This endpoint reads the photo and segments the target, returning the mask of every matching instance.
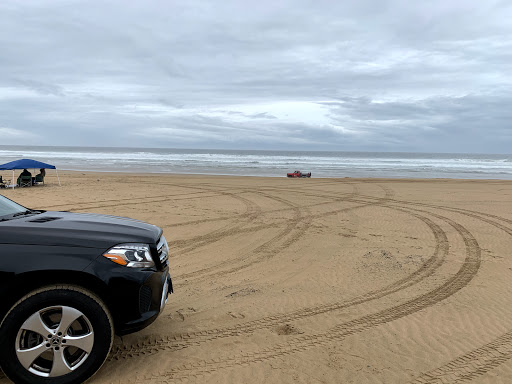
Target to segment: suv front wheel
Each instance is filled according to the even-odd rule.
[[[111,315],[102,300],[92,293],[79,287],[68,285],[60,285],[41,288],[26,295],[13,306],[0,325],[0,360],[3,371],[14,383],[39,384],[58,384],[81,383],[93,375],[103,364],[110,350],[114,335],[114,329]]]

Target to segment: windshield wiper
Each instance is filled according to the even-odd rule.
[[[43,211],[33,210],[27,209],[27,210],[20,212],[15,213],[7,216],[0,217],[0,222],[7,221],[14,219],[16,217],[28,215],[34,215],[39,214],[45,212]]]
[[[31,210],[27,210],[25,211],[19,212],[12,215],[12,217],[16,217],[18,216],[31,214],[35,213],[35,212]]]

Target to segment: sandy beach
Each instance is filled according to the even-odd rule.
[[[163,313],[148,329],[116,339],[109,359],[89,383],[392,383],[512,383],[512,256],[512,181],[488,180],[479,181],[438,179],[291,179],[283,178],[60,172],[62,188],[49,170],[46,186],[0,191],[4,195],[30,208],[109,214],[140,219],[162,227],[171,249],[171,272],[176,289]],[[9,381],[1,375],[0,384]]]

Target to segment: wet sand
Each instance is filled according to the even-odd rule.
[[[62,188],[56,185],[56,179],[49,170],[46,186],[0,192],[31,208],[101,213],[136,218],[161,226],[171,248],[171,271],[176,289],[162,315],[146,330],[117,339],[109,359],[89,383],[163,383],[167,382],[236,383],[506,383],[512,382],[512,200],[512,181],[350,179],[299,179],[211,176],[147,175],[71,172],[61,173]]]

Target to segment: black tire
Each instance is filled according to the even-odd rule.
[[[58,384],[81,383],[87,380],[101,367],[109,353],[113,342],[114,330],[112,318],[106,306],[96,295],[79,287],[68,285],[56,285],[42,288],[27,294],[12,307],[0,325],[0,364],[6,376],[16,383],[33,384]],[[47,348],[26,368],[20,361],[29,348]],[[45,325],[52,330],[52,334],[40,336],[42,333],[29,330],[30,319],[36,319],[35,323]],[[58,356],[63,356],[59,362],[63,361],[67,364],[62,372],[66,373],[52,377],[42,377],[45,373],[54,375],[59,373],[53,363]],[[87,338],[87,346],[82,349],[68,345],[74,342],[73,338]],[[63,324],[68,322],[63,320],[65,311],[72,314],[71,318],[81,313],[69,326]],[[60,328],[65,329],[64,334],[57,337],[57,332]],[[54,318],[57,326],[50,326]]]

